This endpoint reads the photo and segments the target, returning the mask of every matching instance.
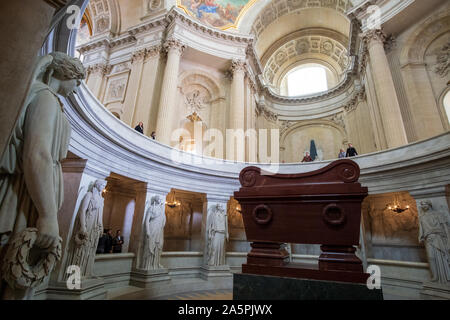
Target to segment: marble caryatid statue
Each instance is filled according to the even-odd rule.
[[[424,241],[432,275],[432,282],[448,285],[450,282],[450,258],[449,254],[450,246],[450,233],[448,220],[435,210],[434,211],[430,200],[420,201],[419,214],[419,223],[420,227],[419,232],[419,241]]]
[[[80,268],[81,278],[88,278],[92,276],[93,267],[95,258],[96,251],[99,239],[103,231],[103,208],[104,200],[102,196],[102,192],[105,187],[105,181],[101,180],[96,180],[91,189],[87,191],[82,200],[79,208],[77,214],[73,230],[71,242],[68,249],[66,264],[66,270],[68,266],[75,265]],[[66,278],[70,275],[65,274]]]
[[[2,285],[0,293],[4,299],[31,299],[34,288],[44,281],[61,255],[61,240],[59,233],[57,213],[63,203],[63,176],[60,162],[66,157],[71,133],[71,127],[64,113],[63,105],[58,96],[67,97],[72,94],[85,76],[85,70],[80,60],[71,57],[63,53],[56,52],[40,58],[32,79],[31,88],[5,151],[0,161],[0,235],[4,244],[0,249]]]
[[[164,228],[166,220],[164,209],[165,209],[165,204],[159,196],[153,196],[151,199],[150,205],[146,211],[145,215],[144,230],[144,243],[142,255],[142,260],[140,269],[145,270],[153,270],[162,269],[163,267],[160,262],[160,260],[163,248],[164,238]]]
[[[227,213],[222,204],[217,204],[209,208],[208,219],[207,236],[208,240],[207,251],[207,264],[210,266],[218,266],[225,265],[225,258],[226,252],[225,241],[228,241],[229,234],[228,229]]]

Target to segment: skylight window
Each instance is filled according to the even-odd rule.
[[[287,87],[289,96],[297,96],[308,95],[325,91],[329,90],[328,89],[327,73],[325,67],[318,65],[305,65],[290,72],[287,76]]]

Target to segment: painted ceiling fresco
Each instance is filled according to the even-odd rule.
[[[240,14],[244,13],[247,8],[251,6],[256,0],[183,0],[177,0],[180,8],[184,9],[186,13],[198,19],[205,24],[212,27],[223,29],[227,29],[236,25]]]

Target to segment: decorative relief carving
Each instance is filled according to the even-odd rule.
[[[270,121],[275,122],[278,120],[278,115],[271,111],[266,108],[265,103],[257,102],[256,107],[258,116],[259,115],[263,115],[266,119]]]
[[[338,113],[340,114],[335,114],[330,120],[339,126],[345,129],[346,127],[344,119],[344,114],[342,113]]]
[[[450,42],[447,43],[447,44],[443,46],[439,53],[437,54],[435,72],[442,77],[446,77],[447,76],[449,72],[450,62]]]
[[[128,74],[119,77],[113,78],[110,79],[108,83],[107,93],[105,101],[105,105],[106,104],[114,102],[123,102],[125,97],[126,90],[128,81]]]
[[[357,91],[353,98],[346,104],[343,106],[346,113],[349,113],[355,111],[357,108],[359,103],[366,100],[367,97],[366,96],[365,88],[364,86],[358,91]]]

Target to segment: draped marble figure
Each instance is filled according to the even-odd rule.
[[[90,190],[85,194],[78,210],[73,230],[73,236],[68,251],[68,256],[66,262],[66,268],[71,265],[75,265],[80,267],[81,275],[82,278],[88,278],[92,276],[94,261],[99,238],[103,231],[103,208],[104,200],[102,196],[102,192],[105,187],[105,182],[101,180],[96,180]],[[70,275],[67,273],[66,278]]]
[[[150,205],[146,211],[144,226],[144,245],[143,249],[141,269],[146,270],[153,270],[162,269],[163,267],[160,262],[160,258],[162,253],[164,240],[164,227],[166,222],[166,218],[164,210],[165,208],[165,204],[159,196],[153,196]]]
[[[420,228],[419,231],[419,241],[423,242],[424,240],[432,275],[432,282],[449,285],[450,281],[450,257],[449,253],[450,247],[450,239],[449,220],[433,209],[431,201],[428,200],[420,202],[419,219]]]
[[[38,285],[50,271],[47,264],[44,270],[34,270],[24,261],[17,262],[13,250],[23,250],[26,240],[33,238],[35,251],[39,249],[43,252],[53,253],[59,259],[57,247],[60,253],[60,240],[57,213],[63,203],[63,176],[60,162],[66,157],[71,133],[71,127],[64,113],[63,105],[57,95],[67,97],[72,94],[85,76],[85,70],[80,60],[70,57],[63,53],[55,52],[40,59],[33,75],[31,88],[6,149],[0,161],[0,237],[8,236],[7,244],[2,247],[1,257],[6,252],[5,258],[2,258],[2,277],[9,285],[2,284],[1,293],[5,299],[26,299],[32,297],[32,288]],[[21,282],[21,288],[16,288],[16,282]]]
[[[228,241],[229,234],[228,233],[228,227],[227,214],[224,206],[220,204],[215,205],[210,207],[208,215],[208,222],[207,235],[208,239],[207,254],[207,262],[209,266],[220,266],[225,264],[225,257],[226,251],[225,244],[225,240]]]

